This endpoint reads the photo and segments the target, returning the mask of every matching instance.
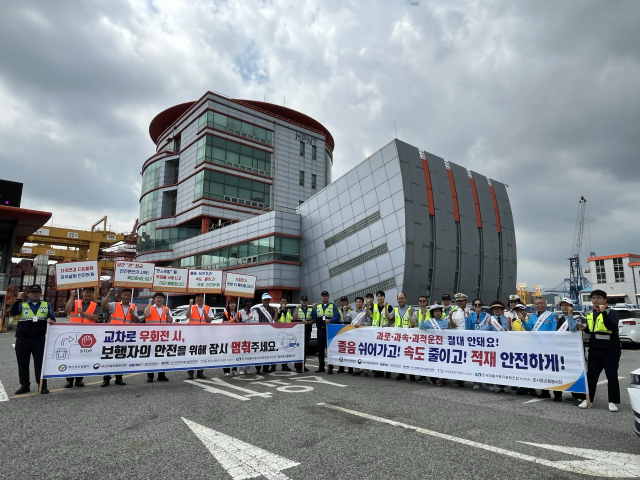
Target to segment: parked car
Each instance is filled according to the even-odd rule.
[[[631,382],[628,386],[627,389],[631,403],[632,409],[634,413],[634,416],[632,420],[632,428],[635,433],[640,437],[640,368],[630,373],[630,378]]]
[[[640,309],[623,307],[614,307],[613,310],[615,310],[619,317],[619,335],[621,343],[632,344],[640,344]]]
[[[173,323],[184,324],[188,324],[187,313],[190,305],[183,305],[171,310],[171,315],[173,319]],[[210,307],[214,314],[214,319],[211,323],[222,323],[223,319],[222,317],[224,313],[225,309],[224,307]]]

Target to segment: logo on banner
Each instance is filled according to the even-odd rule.
[[[343,362],[343,357],[340,357],[339,360],[341,362]]]
[[[300,345],[297,341],[297,337],[291,333],[283,332],[278,333],[278,341],[282,349],[288,352],[295,350]]]
[[[60,372],[63,372],[67,370],[67,366],[65,365],[60,365],[58,368]]]
[[[91,334],[83,334],[78,340],[79,345],[83,348],[90,348],[95,345],[96,341],[95,337]]]
[[[100,368],[100,364],[98,363],[97,363],[93,365],[93,369],[96,370],[98,370]]]
[[[236,360],[237,361],[241,361],[241,357],[237,357]]]
[[[358,359],[358,364],[362,364],[362,359]]]

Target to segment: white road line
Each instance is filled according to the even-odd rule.
[[[271,393],[261,393],[241,387],[228,383],[221,379],[212,376],[209,380],[198,380],[198,382],[205,383],[210,383],[243,392],[249,394],[244,397],[249,397],[256,396],[266,398],[271,398]],[[257,381],[253,383],[258,383]]]
[[[189,383],[197,386],[211,393],[217,393],[229,396],[236,399],[243,401],[249,401],[250,399],[243,396],[239,395],[223,390],[211,387],[192,380],[185,380],[185,383]]]
[[[1,382],[0,383],[0,402],[9,400],[9,398]]]
[[[357,416],[381,423],[403,428],[464,445],[482,449],[494,453],[570,472],[595,476],[623,478],[627,477],[640,478],[640,455],[611,452],[569,447],[521,442],[530,445],[585,458],[590,460],[554,461],[533,456],[470,440],[422,428],[348,409],[324,403],[318,403],[317,405],[326,408]]]
[[[608,380],[604,379],[606,380],[603,380],[597,383],[597,385],[602,385],[608,383]],[[619,376],[618,379],[623,379],[627,377]]]
[[[532,403],[542,401],[546,399],[533,399],[525,402],[522,403],[525,404]]]

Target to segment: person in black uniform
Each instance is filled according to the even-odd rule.
[[[42,366],[44,356],[45,340],[48,323],[55,322],[55,314],[47,302],[40,301],[42,290],[41,286],[33,284],[28,290],[28,302],[23,302],[23,292],[19,293],[16,302],[11,306],[10,314],[19,319],[16,334],[15,351],[18,365],[19,379],[21,386],[14,394],[19,395],[30,391],[29,371],[30,359],[33,355],[36,384],[40,382]],[[43,379],[41,393],[48,394],[47,381]]]
[[[312,318],[317,328],[317,343],[319,368],[314,373],[320,373],[325,372],[325,350],[327,346],[327,330],[326,325],[329,323],[340,323],[340,314],[337,308],[333,304],[329,302],[329,294],[326,290],[321,293],[321,304],[319,305],[314,303],[312,307]],[[329,365],[328,374],[333,374],[333,366]]]
[[[587,380],[590,400],[593,402],[599,377],[604,368],[608,384],[608,407],[610,412],[617,412],[620,401],[620,391],[618,377],[619,362],[621,355],[621,349],[618,324],[619,318],[616,311],[608,308],[607,301],[607,293],[602,290],[593,290],[590,295],[594,310],[587,315],[587,325],[579,324],[577,328],[590,334],[589,343]],[[587,408],[587,401],[585,400],[578,405],[578,408]]]
[[[307,357],[311,338],[313,321],[311,319],[311,314],[312,308],[308,306],[308,297],[304,294],[300,300],[300,305],[295,310],[292,317],[292,322],[302,322],[305,326],[305,362]],[[294,366],[297,373],[302,373],[303,369],[303,363],[295,363]],[[304,371],[309,372],[305,365],[304,367]]]

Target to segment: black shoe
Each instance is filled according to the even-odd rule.
[[[102,385],[101,383],[101,387],[106,387],[110,386],[110,380],[103,380]]]
[[[42,383],[42,387],[40,391],[40,394],[49,394],[49,388],[48,390],[47,380],[43,380]]]
[[[358,376],[362,374],[362,371],[358,371],[360,372],[354,372],[353,374],[354,376]]]
[[[203,379],[208,378],[203,374],[205,373],[199,372],[196,375],[197,378],[199,378]]]
[[[147,383],[151,383],[155,381],[154,380],[153,376],[149,377],[147,377]]]
[[[416,380],[416,379],[415,375],[410,375],[409,378],[411,382],[415,382]]]
[[[116,384],[114,385],[125,386],[126,386],[126,383],[121,379],[116,379],[114,383]]]
[[[348,374],[354,374],[354,370],[353,367],[349,367],[348,370]]]
[[[69,380],[65,383],[64,388],[72,388],[74,383],[73,379],[71,380]]]
[[[290,371],[288,372],[292,371],[290,367],[288,365],[284,364],[282,366],[282,371]]]
[[[465,385],[464,381],[458,381],[457,383],[458,387],[465,387]]]
[[[417,383],[423,383],[427,381],[427,378],[423,376],[421,376],[417,379]]]
[[[295,372],[299,374],[302,373],[302,369],[300,369],[296,368],[295,371]]]
[[[28,384],[24,384],[13,394],[18,395],[19,395],[30,392],[30,387]]]
[[[327,370],[327,374],[333,374],[334,372],[333,373],[333,368],[329,367],[328,372]]]
[[[384,377],[384,372],[377,372],[372,376],[376,378]]]
[[[396,378],[396,380],[406,380],[406,375],[404,374],[398,374]]]
[[[528,392],[529,396],[537,397],[538,395],[535,389],[529,389]]]
[[[547,390],[543,390],[538,396],[537,394],[537,398],[542,399],[552,398],[551,397],[551,395],[549,391]]]
[[[391,378],[391,372],[385,372],[385,378]]]
[[[516,391],[516,395],[526,395],[528,394],[528,390],[525,388],[518,388]]]
[[[337,373],[343,373],[345,372],[345,368],[342,366],[341,365],[338,369]]]
[[[556,402],[562,402],[562,396],[554,396],[553,401]]]
[[[84,387],[85,385],[82,379],[76,379],[75,384],[76,387]]]
[[[270,368],[270,372],[275,372],[276,370],[276,365],[271,365]]]
[[[164,375],[158,375],[158,381],[167,382],[170,380]]]
[[[322,373],[326,372],[326,371],[323,366],[322,368],[320,368],[317,370],[315,370],[315,373]]]
[[[309,369],[305,367],[303,370],[305,371],[303,372],[309,372],[310,370]]]
[[[255,367],[256,369],[256,374],[260,374],[261,372],[261,368],[263,367]]]
[[[188,380],[193,380],[194,376],[193,377],[193,373],[188,373]]]

